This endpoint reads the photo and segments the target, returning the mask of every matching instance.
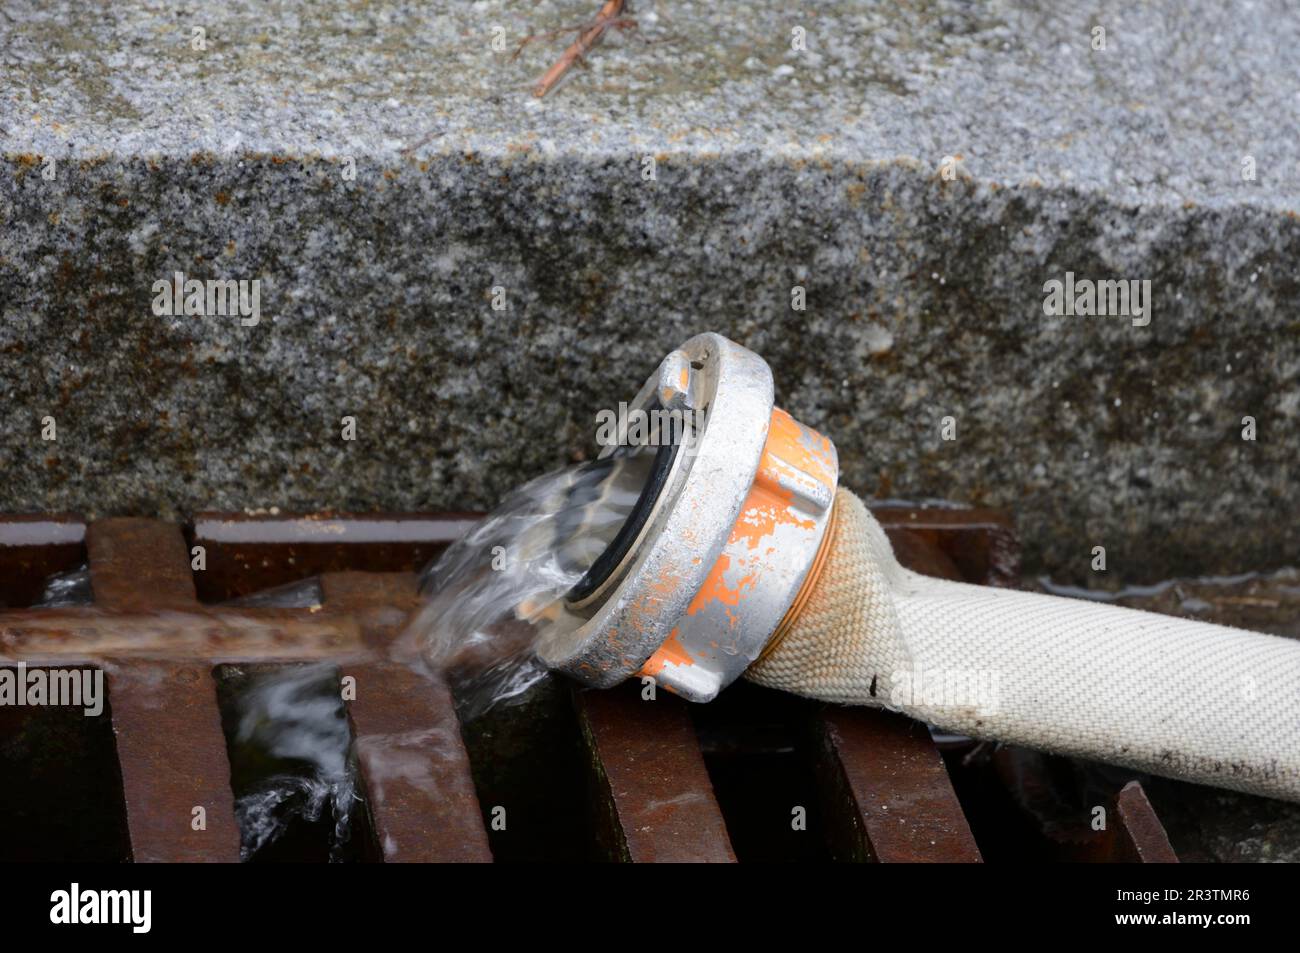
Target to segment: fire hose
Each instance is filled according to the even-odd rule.
[[[717,334],[702,334],[668,355],[631,404],[632,410],[687,417],[690,433],[657,457],[630,518],[569,597],[567,611],[543,633],[537,650],[546,664],[594,687],[608,687],[631,677],[647,678],[692,701],[709,701],[738,678],[826,702],[891,708],[948,731],[1271,797],[1300,801],[1300,642],[1219,625],[1059,597],[938,580],[902,568],[882,528],[858,498],[838,485],[838,459],[831,441],[774,406],[771,371],[760,357]]]

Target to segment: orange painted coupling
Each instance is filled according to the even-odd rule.
[[[816,587],[835,537],[836,527],[836,511],[832,505],[826,528],[814,559],[801,585],[794,601],[779,624],[775,632],[764,647],[756,661],[763,659],[775,649],[799,617],[812,592]]]
[[[770,369],[757,355],[718,335],[705,334],[691,340],[665,358],[631,406],[678,406],[700,412],[702,419],[690,442],[682,447],[642,533],[598,597],[570,608],[573,618],[543,635],[539,653],[548,664],[594,686],[607,686],[632,676],[651,677],[666,688],[694,701],[708,701],[753,663],[806,597],[824,554],[838,476],[838,459],[832,441],[773,405]]]
[[[716,664],[730,658],[743,663],[741,671],[759,656],[797,601],[804,583],[814,570],[833,508],[825,498],[833,499],[838,463],[832,442],[778,408],[773,409],[758,471],[721,552],[683,617],[666,640],[636,674],[653,677],[681,695],[715,695],[722,686],[712,684],[720,670],[735,667]],[[768,629],[756,654],[756,630]]]

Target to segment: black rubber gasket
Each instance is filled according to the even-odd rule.
[[[567,593],[566,600],[580,603],[602,586],[621,563],[642,531],[666,483],[679,449],[678,442],[669,442],[658,447],[649,477],[643,487],[631,512],[615,537],[582,577]]]

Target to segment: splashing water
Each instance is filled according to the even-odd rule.
[[[240,683],[232,693],[232,771],[237,792],[235,810],[241,832],[241,860],[250,860],[297,824],[329,823],[328,846],[330,862],[343,861],[351,838],[353,811],[359,801],[350,733],[334,667],[327,664],[313,664],[250,672],[235,667],[233,676]]]
[[[471,720],[495,705],[520,696],[547,674],[532,648],[539,635],[568,612],[565,598],[612,542],[629,517],[654,466],[656,454],[648,447],[629,447],[606,458],[553,471],[512,491],[502,504],[422,571],[421,584],[425,602],[400,645],[414,646],[426,666],[454,677],[462,719]],[[319,606],[322,600],[319,579],[314,577],[225,601],[223,606],[247,608],[301,608]],[[45,608],[92,605],[90,574],[83,568],[49,577],[44,593],[34,606]],[[285,693],[294,692],[299,676],[286,674]]]
[[[426,601],[410,629],[428,665],[453,677],[462,720],[472,720],[498,704],[519,697],[546,675],[546,669],[532,649],[543,630],[569,613],[565,598],[617,535],[631,513],[648,478],[655,454],[646,452],[630,452],[548,473],[514,490],[502,504],[425,570],[421,582]]]
[[[553,472],[522,486],[421,574],[425,602],[406,634],[391,649],[398,658],[415,651],[415,668],[451,675],[462,722],[520,696],[547,674],[532,650],[537,636],[567,611],[565,597],[617,535],[634,508],[653,464],[654,453],[633,452]],[[235,799],[245,860],[285,838],[296,824],[330,823],[329,860],[346,860],[359,793],[354,749],[332,666],[309,664],[259,673],[233,694],[231,748],[255,780]],[[229,604],[267,606],[319,604],[319,581],[313,579],[235,600]],[[407,740],[386,739],[389,760],[406,757]]]
[[[445,673],[452,681],[462,722],[469,722],[497,705],[519,698],[548,673],[534,651],[535,642],[551,623],[573,618],[566,598],[615,539],[633,511],[655,465],[656,453],[646,448],[627,448],[609,457],[548,473],[515,490],[492,512],[423,571],[420,584],[425,601],[405,634],[388,648],[391,658],[404,661],[433,678]],[[322,663],[272,667],[223,666],[223,718],[229,745],[243,860],[270,859],[283,841],[308,840],[304,827],[327,836],[329,861],[350,860],[357,850],[353,834],[361,798],[355,750],[334,666]],[[312,578],[226,601],[227,607],[314,607],[321,603],[320,580]],[[37,608],[93,605],[89,571],[83,568],[49,578]],[[406,773],[411,739],[385,739],[378,754]],[[429,739],[418,739],[421,752],[427,755]]]
[[[43,593],[33,604],[32,608],[64,608],[90,605],[93,601],[89,568],[83,565],[77,569],[52,575],[46,579]]]

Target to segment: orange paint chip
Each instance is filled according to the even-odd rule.
[[[656,652],[647,660],[638,673],[642,676],[656,677],[661,674],[668,663],[683,666],[690,666],[696,663],[679,639],[679,628],[674,628]]]

